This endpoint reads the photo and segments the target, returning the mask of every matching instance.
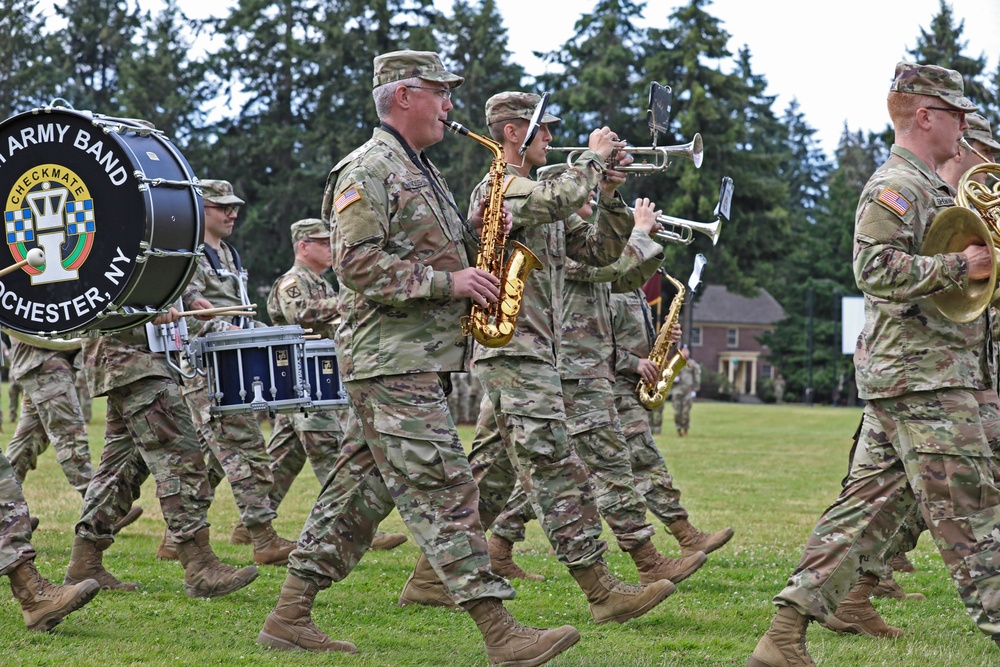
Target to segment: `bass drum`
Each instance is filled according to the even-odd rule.
[[[0,197],[4,202],[4,235],[10,256],[1,266],[17,263],[35,246],[45,253],[45,263],[37,269],[29,265],[0,278],[0,326],[30,334],[55,335],[88,331],[103,333],[126,330],[149,321],[178,298],[194,273],[203,236],[203,204],[192,169],[176,147],[160,132],[144,121],[114,118],[58,107],[45,107],[8,118],[0,124]]]

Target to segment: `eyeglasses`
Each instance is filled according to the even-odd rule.
[[[432,92],[440,97],[445,100],[450,100],[452,96],[451,90],[447,88],[443,89],[419,86],[405,86],[408,88],[413,89],[417,89],[426,90]]]
[[[939,110],[955,114],[958,114],[962,116],[965,116],[967,112],[958,109],[932,106],[927,107],[923,107],[929,110]]]
[[[330,238],[319,238],[307,237],[299,240],[303,242],[308,243],[320,243],[325,244],[329,246],[330,244]]]
[[[223,206],[219,205],[207,205],[207,204],[203,207],[207,209],[209,208],[223,210],[226,216],[238,214],[240,207],[239,205],[227,205]]]

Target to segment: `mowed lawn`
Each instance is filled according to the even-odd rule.
[[[783,586],[817,517],[837,494],[860,409],[698,403],[694,407],[690,437],[678,439],[669,426],[658,440],[695,525],[707,531],[733,525],[737,533],[728,546],[710,556],[706,565],[650,614],[622,625],[593,625],[585,599],[565,569],[548,552],[549,546],[535,523],[515,557],[528,569],[545,574],[546,582],[517,582],[518,596],[509,606],[521,622],[544,626],[571,624],[581,631],[582,641],[550,664],[594,667],[743,665],[774,613],[770,598]],[[119,537],[105,556],[105,566],[120,578],[141,583],[140,593],[103,593],[48,634],[28,633],[6,583],[0,585],[0,665],[288,665],[415,666],[488,664],[480,635],[468,615],[430,608],[396,607],[397,597],[419,552],[412,540],[393,552],[370,552],[349,578],[320,593],[312,616],[331,637],[357,643],[359,655],[269,652],[254,643],[261,624],[274,603],[285,574],[284,568],[264,567],[255,583],[224,598],[197,601],[184,596],[183,573],[178,562],[159,562],[153,557],[164,528],[151,479],[143,486],[144,517]],[[907,631],[900,641],[836,635],[812,623],[808,633],[810,651],[819,665],[846,667],[896,665],[911,667],[1000,665],[997,647],[973,627],[929,539],[925,534],[913,558],[919,572],[898,577],[907,590],[925,592],[926,602],[875,601],[887,620]],[[66,481],[50,449],[25,483],[25,495],[42,525],[33,538],[42,574],[60,582],[68,561],[80,500]],[[229,488],[224,481],[209,514],[215,551],[229,564],[250,564],[251,550],[227,543],[238,516]],[[320,488],[307,466],[281,508],[276,527],[286,537],[295,538]],[[613,570],[626,580],[637,581],[636,569],[611,541],[607,556]],[[95,464],[102,444],[104,402],[97,400],[90,432]],[[659,524],[655,540],[660,549],[677,556],[676,545]],[[386,530],[404,530],[395,512],[384,524]],[[13,427],[5,422],[2,443],[8,442]],[[471,442],[472,427],[462,427],[463,441]]]

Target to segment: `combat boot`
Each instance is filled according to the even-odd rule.
[[[39,525],[39,519],[34,516],[29,516],[29,522],[32,533],[36,531]]]
[[[127,513],[116,522],[115,523],[112,530],[112,534],[117,535],[121,530],[135,522],[135,521],[143,515],[143,508],[139,505],[132,505]]]
[[[905,554],[897,554],[888,560],[888,564],[894,571],[906,573],[913,573],[917,570],[915,567]]]
[[[168,526],[165,530],[164,535],[158,548],[156,554],[156,558],[162,560],[178,560],[178,555],[175,542]]]
[[[405,534],[397,533],[388,533],[377,531],[373,537],[371,545],[371,550],[391,550],[401,545],[406,542],[408,538]]]
[[[571,574],[585,594],[589,603],[590,612],[595,623],[600,624],[612,621],[621,623],[644,614],[664,600],[677,589],[672,582],[665,580],[657,581],[645,586],[625,583],[618,579],[609,571],[605,562],[602,560],[589,567],[570,569]]]
[[[704,552],[696,552],[692,555],[679,558],[668,558],[661,555],[650,539],[640,546],[628,552],[637,567],[639,574],[640,583],[647,584],[661,580],[668,580],[675,584],[680,582],[687,578],[696,571],[706,562],[707,558]]]
[[[40,575],[31,558],[17,567],[8,574],[13,595],[20,603],[25,622],[30,631],[48,631],[60,623],[67,615],[88,603],[101,589],[101,585],[91,578],[70,586],[55,586]]]
[[[274,530],[272,522],[268,522],[246,528],[250,534],[253,547],[253,562],[259,565],[283,565],[287,564],[289,554],[295,549],[296,543],[279,537]]]
[[[904,632],[898,628],[888,626],[880,616],[871,603],[870,596],[872,590],[879,580],[875,574],[865,573],[841,602],[834,613],[820,623],[825,627],[838,633],[853,634],[862,634],[875,637],[896,638],[903,636]]]
[[[70,560],[64,580],[64,585],[76,584],[91,579],[96,580],[103,589],[110,590],[135,591],[139,590],[138,584],[129,582],[121,582],[103,567],[103,552],[113,543],[110,539],[91,541],[76,535],[73,543]]]
[[[781,606],[773,619],[769,630],[761,637],[746,667],[817,667],[806,647],[806,630],[810,619],[802,615],[792,607]]]
[[[252,544],[250,534],[247,528],[242,523],[238,523],[230,537],[230,544],[235,545],[248,545]]]
[[[458,610],[458,606],[454,601],[430,564],[425,555],[421,553],[412,573],[406,582],[398,600],[398,606],[403,607],[413,604],[428,606],[439,606]]]
[[[574,627],[566,625],[553,629],[542,629],[525,626],[517,621],[497,598],[486,598],[465,603],[461,605],[474,619],[485,641],[488,658],[492,666],[521,667],[533,667],[544,664],[579,641],[581,635]]]
[[[688,556],[700,551],[709,554],[726,544],[733,537],[734,531],[731,527],[712,533],[704,533],[692,526],[688,520],[680,518],[667,526],[668,531],[674,536],[680,546],[682,556]]]
[[[301,650],[319,652],[338,651],[352,653],[358,652],[356,646],[349,642],[332,640],[315,625],[311,618],[311,612],[318,589],[316,585],[299,578],[289,572],[281,589],[276,605],[266,619],[257,639],[258,644],[281,650]]]
[[[512,560],[512,551],[513,543],[494,533],[490,538],[487,545],[491,561],[491,568],[494,573],[507,579],[525,579],[535,581],[544,581],[545,577],[539,574],[528,573]]]
[[[878,584],[872,589],[872,596],[877,598],[906,599],[917,601],[925,600],[925,596],[920,593],[907,593],[895,579],[891,575],[886,578],[880,580]]]
[[[190,597],[208,598],[226,595],[251,583],[258,575],[257,567],[253,566],[238,569],[220,562],[211,547],[209,541],[209,530],[207,526],[198,530],[193,538],[187,541],[175,543],[179,559],[185,570],[185,592]]]

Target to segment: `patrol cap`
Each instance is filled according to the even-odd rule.
[[[485,108],[487,125],[491,125],[496,122],[518,119],[531,120],[535,109],[541,99],[540,95],[525,92],[509,91],[496,94],[487,101]],[[546,112],[539,122],[545,124],[560,122],[560,118]]]
[[[956,110],[968,112],[976,111],[979,107],[964,96],[964,85],[962,75],[956,71],[933,65],[923,65],[901,61],[896,66],[894,79],[890,87],[890,91],[935,97]]]
[[[379,55],[374,58],[374,67],[373,88],[390,83],[415,77],[424,80],[448,84],[449,88],[454,88],[464,83],[464,78],[447,71],[443,65],[437,53],[422,51],[401,50]]]
[[[301,240],[309,238],[324,239],[329,240],[331,234],[329,229],[325,223],[320,219],[316,218],[309,218],[293,222],[290,228],[292,240],[293,244]]]
[[[966,115],[966,120],[969,126],[964,135],[967,140],[974,140],[984,144],[992,149],[1000,151],[1000,144],[994,140],[991,130],[991,126],[988,120],[983,116],[977,113],[971,113]]]
[[[245,204],[244,200],[234,195],[233,186],[228,181],[222,180],[205,179],[200,181],[199,186],[202,191],[202,196],[204,200],[212,203],[226,205],[231,204],[240,205]]]

